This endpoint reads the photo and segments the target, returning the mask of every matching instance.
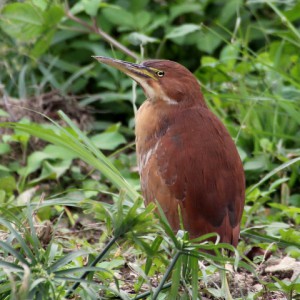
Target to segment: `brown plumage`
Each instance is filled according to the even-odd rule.
[[[115,67],[127,74],[141,85],[146,95],[147,99],[139,109],[136,118],[136,142],[138,163],[141,180],[141,187],[146,203],[157,200],[164,211],[174,231],[179,229],[178,206],[181,210],[184,227],[193,238],[213,231],[219,234],[222,242],[230,243],[236,246],[239,238],[240,224],[244,203],[245,183],[243,167],[234,143],[225,127],[220,121],[208,108],[204,100],[197,80],[189,70],[177,63],[165,60],[148,60],[139,65],[102,57],[95,57],[100,61]]]

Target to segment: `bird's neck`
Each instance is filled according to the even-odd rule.
[[[156,101],[146,100],[142,105],[137,112],[135,122],[136,120],[135,129],[137,150],[138,154],[140,147],[148,148],[153,147],[153,140],[159,140],[165,133],[170,125],[174,122],[176,122],[176,116],[181,112],[187,109],[193,109],[193,107],[185,106],[181,104],[174,105],[172,104],[167,104],[162,101]]]

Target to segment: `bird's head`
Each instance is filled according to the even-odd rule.
[[[164,101],[165,104],[170,105],[180,105],[186,107],[198,105],[207,107],[202,95],[199,84],[193,74],[186,68],[178,63],[167,60],[146,60],[140,64],[132,63],[124,61],[101,56],[92,56],[100,62],[111,66],[118,69],[132,78],[142,87],[149,101]]]

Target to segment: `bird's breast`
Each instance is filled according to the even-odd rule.
[[[161,139],[167,131],[170,124],[170,115],[164,112],[164,108],[159,105],[158,103],[154,103],[148,100],[143,103],[143,104],[139,109],[136,116],[136,125],[135,129],[136,139],[136,144],[138,163],[139,169],[140,171],[145,168],[145,167],[156,152],[159,146]]]

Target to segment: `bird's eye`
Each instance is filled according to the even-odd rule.
[[[158,77],[163,77],[164,76],[164,72],[162,71],[157,71],[156,73]]]

